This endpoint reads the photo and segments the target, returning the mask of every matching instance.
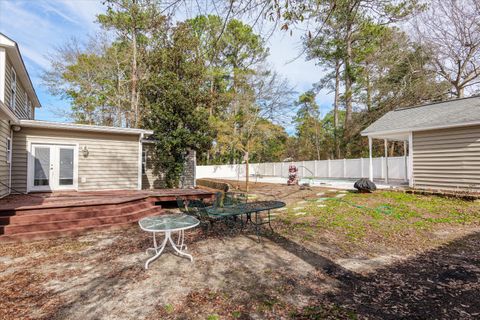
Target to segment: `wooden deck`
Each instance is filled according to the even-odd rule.
[[[157,189],[155,190],[129,191],[68,192],[48,193],[36,193],[25,195],[11,195],[0,200],[0,241],[18,241],[74,235],[91,230],[122,226],[137,222],[142,217],[153,215],[164,214],[162,203],[173,201],[179,196],[191,199],[212,199],[214,195],[211,191],[199,189]]]
[[[11,195],[4,198],[0,199],[0,212],[8,210],[24,210],[69,207],[117,204],[137,200],[149,198],[155,198],[157,202],[175,201],[178,196],[186,197],[192,199],[200,199],[213,197],[213,192],[208,191],[201,189],[156,189],[154,190],[140,190],[142,191],[130,190],[100,191],[76,192],[35,193],[24,195]]]

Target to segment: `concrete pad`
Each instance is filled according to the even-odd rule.
[[[335,198],[342,198],[347,195],[345,194],[339,194],[335,196],[337,197]]]

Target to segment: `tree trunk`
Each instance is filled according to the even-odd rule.
[[[464,88],[462,87],[456,87],[456,94],[457,98],[463,98],[464,96]]]
[[[136,128],[138,127],[138,108],[137,85],[137,48],[136,31],[134,27],[132,34],[132,70],[131,79],[132,83],[131,88],[131,109],[133,113],[133,117],[132,122],[130,125]]]
[[[350,126],[352,119],[352,88],[353,80],[351,66],[352,68],[352,31],[351,29],[352,27],[350,23],[347,23],[347,30],[345,42],[346,47],[345,66],[345,105],[346,109],[345,116],[344,135],[348,137],[348,133],[350,128]]]
[[[367,61],[366,63],[366,103],[368,112],[372,111],[371,110],[372,104],[372,95],[371,90],[372,92],[372,87],[370,79],[370,74],[369,65]]]
[[[320,118],[319,120],[316,116],[315,119],[315,141],[316,155],[316,159],[319,160],[320,160],[320,135],[319,124]]]
[[[340,61],[341,60],[337,59],[335,65],[335,83],[334,106],[333,104],[334,110],[334,143],[335,151],[337,159],[340,159],[340,148],[338,139],[339,109],[339,101],[340,79]]]
[[[245,164],[246,168],[245,173],[246,171],[246,177],[245,188],[248,195],[249,189],[249,158],[248,143],[247,145],[247,151],[245,153]]]
[[[395,143],[396,145],[395,141],[393,141],[391,142],[390,151],[390,157],[393,157],[395,152]]]

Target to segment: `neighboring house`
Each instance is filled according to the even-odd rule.
[[[34,120],[35,109],[41,106],[24,64],[17,43],[0,33],[0,198],[10,193],[25,192],[74,190],[78,191],[93,190],[113,190],[150,188],[162,186],[161,177],[155,178],[151,166],[147,168],[145,161],[148,157],[148,153],[142,146],[144,139],[154,133],[148,130],[51,122]],[[193,182],[183,185],[193,187]],[[148,183],[149,179],[157,183]],[[187,171],[191,169],[187,165]]]
[[[370,153],[371,151],[372,139],[379,139],[408,142],[410,155],[408,163],[410,188],[459,191],[480,192],[480,96],[457,99],[390,111],[363,131],[362,135],[369,137]]]

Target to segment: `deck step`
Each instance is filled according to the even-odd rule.
[[[9,225],[0,227],[0,234],[11,235],[11,234],[26,233],[36,231],[49,231],[81,227],[88,227],[97,226],[105,224],[111,224],[127,222],[135,220],[137,216],[159,213],[161,211],[161,207],[148,207],[127,213],[98,217],[87,218],[83,219],[65,220],[60,221],[25,224]]]
[[[143,210],[142,210],[123,217],[123,221],[119,221],[97,225],[79,226],[69,226],[68,228],[42,231],[23,232],[14,234],[10,234],[0,235],[0,242],[20,242],[36,240],[57,238],[61,237],[79,235],[91,231],[125,227],[137,222],[141,218],[154,215],[163,214],[164,212],[159,206]]]
[[[30,211],[30,214],[15,215],[7,217],[0,217],[0,226],[5,225],[18,225],[39,223],[83,219],[100,217],[104,217],[128,213],[134,211],[154,207],[154,203],[145,201],[138,203],[130,203],[119,205],[113,208],[100,206],[95,207],[91,207],[89,211],[81,210],[72,210],[68,212],[50,212],[46,213],[34,211]]]
[[[56,204],[53,207],[48,204],[44,205],[25,207],[21,207],[13,209],[0,210],[0,216],[4,217],[37,214],[50,213],[59,213],[59,214],[75,212],[89,212],[93,210],[102,210],[115,209],[120,206],[138,203],[142,203],[149,202],[154,203],[155,199],[144,198],[139,199],[133,199],[126,201],[120,201],[117,203],[97,203],[89,202],[88,204],[84,204],[80,202],[74,205],[72,204],[63,206],[60,204]]]

